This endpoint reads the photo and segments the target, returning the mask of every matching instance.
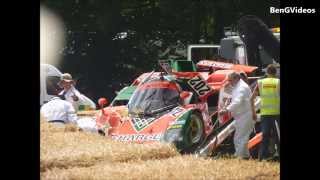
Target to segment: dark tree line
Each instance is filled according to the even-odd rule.
[[[223,27],[234,25],[241,16],[247,14],[258,15],[269,27],[279,26],[280,22],[280,18],[274,15],[270,15],[269,10],[270,6],[279,7],[278,1],[234,0],[42,0],[41,4],[52,10],[63,19],[65,26],[65,31],[67,35],[66,46],[63,50],[63,62],[58,68],[64,72],[70,72],[78,81],[78,89],[96,101],[98,97],[104,96],[111,100],[114,96],[115,92],[131,82],[140,74],[151,70],[157,68],[157,61],[161,52],[178,41],[186,46],[189,44],[198,44],[200,39],[206,43],[218,43],[223,36]]]

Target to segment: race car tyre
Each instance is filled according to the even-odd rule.
[[[186,125],[185,130],[183,134],[183,139],[184,145],[183,152],[188,153],[193,153],[196,149],[202,142],[204,139],[204,126],[203,121],[200,114],[198,113],[193,113],[192,115],[191,113],[190,119]]]

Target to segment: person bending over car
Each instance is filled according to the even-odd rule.
[[[78,119],[77,115],[73,106],[70,102],[63,100],[59,97],[55,96],[56,97],[51,98],[48,102],[43,105],[40,110],[41,115],[50,123],[53,123],[58,126],[64,127],[64,125],[68,123],[72,123],[76,124]]]
[[[251,96],[252,92],[248,85],[241,79],[239,74],[235,72],[228,74],[228,81],[232,88],[232,96],[231,103],[218,112],[222,115],[226,113],[230,112],[234,118],[235,122],[235,132],[234,136],[235,156],[245,159],[248,159],[250,156],[248,146],[249,137],[254,127],[253,112],[251,100]]]

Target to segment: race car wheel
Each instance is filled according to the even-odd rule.
[[[191,114],[189,123],[187,123],[184,134],[183,139],[185,145],[184,152],[188,153],[192,153],[197,147],[204,139],[204,126],[203,121],[199,113],[194,113],[192,114]]]

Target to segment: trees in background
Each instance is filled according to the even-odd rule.
[[[268,26],[279,26],[280,20],[278,16],[274,15],[270,15],[269,10],[270,6],[279,7],[279,2],[273,1],[262,1],[258,3],[253,0],[179,0],[177,1],[169,0],[59,0],[43,0],[42,4],[49,8],[59,15],[64,21],[67,38],[67,44],[60,51],[63,55],[63,62],[59,68],[64,72],[71,72],[78,81],[78,88],[95,100],[100,97],[104,96],[110,99],[114,97],[114,92],[128,84],[143,72],[150,71],[157,68],[157,61],[160,56],[166,57],[165,51],[171,47],[179,45],[185,47],[189,44],[195,44],[201,41],[207,43],[218,43],[223,36],[223,27],[234,25],[241,16],[247,14],[253,14],[259,16]]]

